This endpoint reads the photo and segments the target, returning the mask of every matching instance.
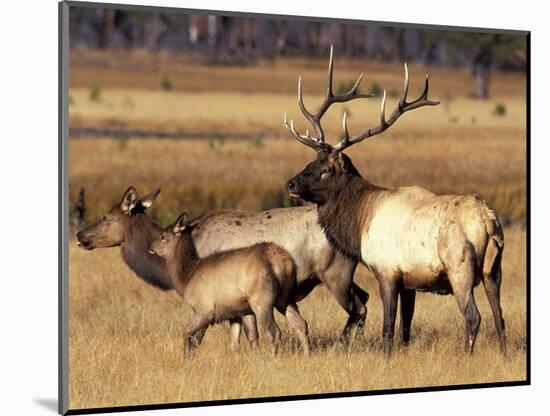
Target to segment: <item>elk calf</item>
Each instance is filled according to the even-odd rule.
[[[176,290],[193,311],[193,318],[186,328],[184,336],[184,358],[191,350],[199,345],[209,325],[214,322],[236,317],[254,314],[259,326],[276,352],[280,331],[275,321],[273,313],[274,307],[285,316],[289,324],[297,334],[305,354],[309,355],[307,324],[300,315],[294,300],[294,291],[296,287],[296,267],[292,258],[285,250],[272,243],[261,243],[249,247],[222,252],[200,259],[191,233],[193,228],[184,212],[175,222],[164,230],[158,239],[151,244],[149,251],[165,259],[171,279]]]

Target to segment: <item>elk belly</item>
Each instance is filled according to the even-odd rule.
[[[400,250],[402,254],[400,269],[405,288],[431,290],[431,288],[439,288],[440,282],[445,288],[448,284],[441,280],[446,280],[443,275],[444,267],[437,253],[437,240],[429,230],[418,230],[414,233],[409,234],[401,239]]]
[[[247,301],[247,296],[237,283],[230,278],[219,278],[219,276],[212,278],[209,276],[203,279],[196,279],[190,283],[185,297],[187,302],[193,309],[202,311],[212,316],[213,320],[221,320],[245,314],[251,313],[250,307]]]

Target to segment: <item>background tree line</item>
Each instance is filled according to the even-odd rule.
[[[248,64],[259,58],[267,59],[284,56],[325,56],[330,44],[334,44],[340,55],[387,61],[419,61],[431,66],[469,68],[477,81],[477,97],[487,98],[491,70],[509,70],[526,71],[526,50],[525,37],[517,35],[455,32],[413,28],[401,28],[362,24],[348,24],[332,22],[317,22],[264,18],[250,18],[204,15],[192,15],[146,11],[132,11],[103,8],[72,8],[70,24],[71,47],[84,47],[104,49],[123,49],[144,48],[154,52],[163,50],[177,53],[190,50],[206,56],[208,62],[218,64]]]

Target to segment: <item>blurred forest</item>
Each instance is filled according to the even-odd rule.
[[[174,53],[193,52],[202,58],[201,63],[231,65],[249,65],[260,59],[269,59],[277,57],[294,57],[325,56],[331,43],[343,55],[350,58],[357,57],[383,61],[417,61],[429,66],[457,68],[468,68],[476,79],[476,95],[480,98],[488,98],[491,70],[525,71],[527,62],[525,36],[491,33],[474,33],[428,30],[415,27],[403,28],[380,26],[372,24],[354,24],[331,22],[309,22],[262,17],[249,18],[153,11],[134,11],[105,8],[73,7],[70,16],[70,36],[71,48],[118,49],[145,49],[153,52],[166,51]]]
[[[388,95],[388,109],[395,105],[403,85],[403,61],[407,61],[411,76],[410,98],[421,94],[424,74],[430,73],[430,95],[442,105],[408,115],[381,139],[353,150],[358,165],[374,182],[385,186],[420,185],[438,193],[478,193],[496,208],[504,224],[525,224],[526,69],[528,64],[525,33],[472,33],[364,23],[317,22],[288,17],[229,17],[150,9],[145,11],[84,7],[71,7],[69,16],[70,60],[69,119],[72,222],[76,225],[100,216],[130,183],[142,190],[161,186],[167,198],[150,213],[163,224],[174,219],[183,207],[193,215],[212,209],[239,209],[258,211],[292,204],[282,185],[311,159],[310,149],[297,144],[282,124],[285,113],[303,128],[306,124],[296,103],[297,77],[303,75],[308,109],[322,101],[327,81],[327,66],[330,44],[334,45],[335,65],[334,91],[340,95],[351,88],[362,71],[367,75],[359,88],[377,97],[331,108],[324,119],[327,135],[335,142],[340,136],[343,110],[348,115],[352,131],[378,124],[380,98],[384,89]]]

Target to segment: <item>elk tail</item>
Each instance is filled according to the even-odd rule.
[[[506,346],[505,323],[500,303],[500,291],[502,275],[501,264],[504,245],[504,237],[502,229],[497,217],[492,210],[488,209],[486,212],[485,224],[487,230],[488,240],[483,261],[483,282],[488,300],[493,314],[495,326],[499,342],[501,353],[506,355]]]
[[[495,268],[500,266],[500,262],[504,245],[504,237],[501,225],[493,211],[489,210],[488,215],[485,222],[488,238],[483,264],[483,273],[484,279],[494,275]]]

